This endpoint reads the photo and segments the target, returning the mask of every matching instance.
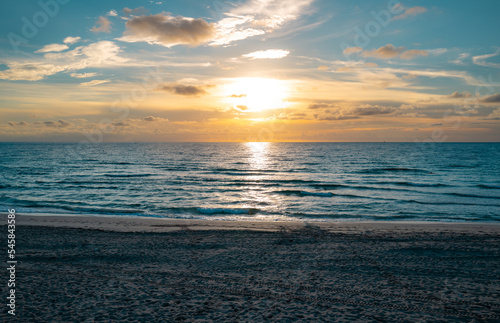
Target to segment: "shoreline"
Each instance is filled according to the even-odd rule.
[[[58,227],[120,232],[170,232],[180,230],[243,230],[276,232],[284,229],[289,230],[298,230],[308,227],[315,227],[330,232],[347,232],[351,231],[360,232],[394,231],[432,232],[493,233],[500,233],[500,223],[490,222],[473,222],[469,223],[459,222],[407,221],[297,221],[274,221],[232,220],[228,221],[222,220],[187,219],[125,216],[106,216],[89,214],[83,215],[78,214],[26,213],[16,213],[16,224],[20,226],[26,225],[35,226]],[[0,219],[6,224],[7,213],[0,213]]]

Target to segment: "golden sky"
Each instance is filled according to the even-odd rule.
[[[423,141],[498,141],[500,137],[500,46],[498,42],[499,21],[495,15],[500,8],[500,3],[491,1],[480,5],[473,2],[393,1],[268,0],[216,1],[103,1],[71,2],[60,0],[12,4],[2,14],[0,52],[0,141],[96,142],[135,141]]]

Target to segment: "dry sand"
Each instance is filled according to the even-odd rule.
[[[486,224],[375,222],[323,223],[180,220],[145,218],[47,215],[41,216],[17,214],[16,222],[18,267],[17,304],[19,321],[75,321],[82,322],[105,321],[302,321],[417,322],[421,321],[500,322],[500,224]],[[2,242],[8,228],[2,227]],[[0,218],[6,224],[6,217],[4,213]]]

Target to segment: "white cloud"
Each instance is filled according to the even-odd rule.
[[[114,10],[110,10],[107,14],[107,16],[111,16],[115,17],[113,16],[118,16],[118,15],[117,11],[113,9]]]
[[[250,0],[243,5],[232,10],[231,13],[239,15],[255,15],[261,19],[275,19],[274,21],[282,19],[292,19],[303,13],[307,7],[311,5],[314,0]]]
[[[421,76],[432,78],[445,78],[460,79],[467,83],[467,84],[476,86],[479,85],[484,85],[481,81],[464,71],[456,71],[434,70],[429,69],[425,70],[409,70],[405,69],[383,68],[378,68],[380,69],[375,69],[375,73],[379,73],[384,72],[398,74],[410,75]]]
[[[272,49],[270,50],[265,50],[253,52],[248,54],[242,55],[243,57],[253,59],[251,60],[258,59],[280,59],[285,57],[289,55],[291,51],[285,50],[276,49]]]
[[[66,37],[63,41],[64,44],[50,44],[46,45],[42,48],[34,52],[36,53],[40,53],[59,52],[63,51],[70,48],[67,46],[77,42],[81,40],[81,37]]]
[[[15,63],[17,62],[8,64],[9,69],[4,71],[0,71],[0,79],[9,80],[20,80],[35,81],[43,79],[46,76],[55,74],[62,71],[66,70],[66,66],[59,66],[52,64],[42,63],[38,62],[26,63]]]
[[[58,52],[63,51],[69,48],[67,45],[61,44],[48,44],[50,45],[46,45],[40,49],[34,52],[37,53],[43,53],[54,52]]]
[[[474,64],[486,67],[489,67],[500,68],[500,63],[496,63],[486,62],[487,59],[490,58],[497,56],[500,54],[500,49],[495,52],[496,53],[482,55],[478,56],[474,56],[472,59]]]
[[[468,58],[471,55],[467,53],[461,53],[457,59],[450,62],[458,65],[464,65],[464,59]]]
[[[428,10],[424,7],[418,6],[410,8],[407,9],[401,14],[394,17],[393,16],[393,20],[396,20],[405,19],[411,16],[415,16],[426,12]]]
[[[81,37],[67,37],[62,41],[66,44],[73,44],[81,40]]]
[[[210,45],[214,46],[225,45],[229,44],[235,41],[241,40],[252,37],[265,34],[266,31],[259,29],[248,27],[249,24],[255,20],[250,16],[232,16],[234,17],[225,18],[220,21],[216,24],[217,34],[216,36],[210,44]]]
[[[438,49],[434,49],[426,50],[427,53],[431,55],[435,55],[435,56],[443,54],[447,52],[448,50],[445,48],[436,48]]]
[[[217,36],[210,45],[216,46],[229,44],[234,41],[241,40],[255,36],[270,33],[279,28],[286,22],[297,19],[301,15],[305,13],[307,9],[315,0],[249,0],[249,1],[225,14],[228,18],[221,19],[216,25],[217,31]]]
[[[109,78],[108,80],[93,80],[88,82],[80,83],[81,86],[90,87],[90,86],[94,86],[110,82]]]
[[[68,69],[81,69],[87,67],[97,67],[118,65],[127,61],[128,60],[118,55],[121,50],[116,44],[110,41],[101,41],[85,46],[81,46],[69,51],[62,53],[50,53],[45,55],[45,58],[58,62],[62,62],[67,63],[70,68]]]
[[[74,78],[87,78],[94,77],[100,75],[97,73],[71,73],[70,76]]]
[[[78,70],[91,67],[106,67],[124,65],[128,60],[119,56],[120,48],[112,42],[108,41],[102,41],[85,46],[81,46],[69,51],[58,53],[49,53],[45,54],[43,59],[37,61],[25,62],[19,62],[5,63],[10,68],[0,72],[0,79],[13,80],[22,80],[35,81],[40,80],[47,76],[53,75],[60,72]]]

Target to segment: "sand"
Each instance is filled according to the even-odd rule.
[[[293,321],[424,322],[429,321],[500,322],[500,224],[372,222],[313,222],[309,223],[283,222],[175,220],[148,218],[16,214],[16,242],[18,283],[16,287],[18,311],[16,317],[22,321],[76,321],[81,322],[108,321],[253,321]],[[5,225],[1,228],[3,242],[7,229]],[[0,218],[6,224],[6,217],[4,213]],[[4,310],[1,318],[9,318]]]

